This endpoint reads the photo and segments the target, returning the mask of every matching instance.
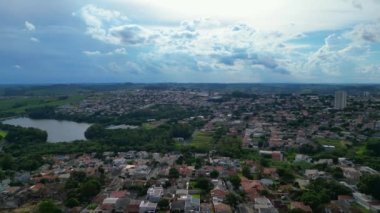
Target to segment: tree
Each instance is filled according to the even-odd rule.
[[[195,169],[198,169],[202,167],[203,160],[200,158],[196,158],[195,161]]]
[[[243,176],[244,176],[249,179],[252,179],[253,178],[250,168],[246,166],[243,166],[242,172]]]
[[[66,200],[64,204],[66,204],[64,205],[70,208],[72,208],[80,205],[80,202],[75,198],[70,198]]]
[[[231,175],[229,178],[229,180],[236,190],[237,189],[240,187],[241,183],[240,184],[241,180],[240,177],[237,175]]]
[[[82,197],[86,200],[87,200],[93,196],[97,195],[100,191],[101,187],[101,185],[98,181],[93,179],[90,179],[88,180],[80,186],[80,193]]]
[[[218,178],[219,174],[220,173],[216,170],[212,170],[210,173],[210,177],[214,179],[217,178]]]
[[[378,156],[379,158],[380,154],[380,140],[378,139],[373,139],[368,141],[366,147],[368,149],[366,149],[368,153],[374,156]]]
[[[169,200],[165,199],[161,199],[158,203],[157,206],[158,204],[159,209],[163,210],[167,210],[169,207],[169,203],[170,205]]]
[[[208,193],[213,187],[213,184],[206,178],[200,177],[202,178],[197,178],[196,180],[195,187],[201,189],[204,193]]]
[[[53,201],[49,200],[43,200],[45,201],[41,201],[38,205],[38,209],[37,212],[40,213],[60,213],[62,212],[56,205]]]
[[[13,169],[14,165],[14,163],[15,163],[13,158],[10,154],[7,154],[3,155],[0,159],[0,167],[4,170],[9,170]]]
[[[281,179],[285,182],[291,182],[293,181],[295,177],[293,173],[288,169],[284,168],[279,168],[278,171],[278,173]]]
[[[235,207],[238,205],[240,199],[239,198],[236,194],[232,193],[228,193],[225,198],[224,202],[229,205]]]
[[[380,175],[365,175],[360,178],[360,183],[359,181],[358,187],[360,191],[366,194],[372,195],[375,199],[380,199]]]
[[[331,172],[331,173],[335,179],[340,179],[344,177],[343,174],[343,172],[341,168],[339,167],[334,168]]]
[[[179,173],[177,169],[175,168],[171,168],[169,171],[169,177],[172,178],[176,178],[174,179],[179,178]]]
[[[105,133],[106,132],[104,127],[102,125],[98,124],[95,124],[91,126],[85,131],[85,137],[88,139],[98,139],[104,137]]]

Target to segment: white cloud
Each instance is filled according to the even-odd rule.
[[[116,72],[128,69],[135,73],[150,72],[176,73],[180,72],[209,73],[216,72],[225,74],[230,72],[244,77],[244,73],[250,73],[257,78],[259,74],[281,76],[286,79],[289,75],[296,79],[318,79],[317,75],[324,76],[341,76],[346,73],[352,72],[368,57],[370,50],[370,43],[379,42],[378,24],[372,24],[358,25],[348,32],[344,33],[340,32],[327,36],[324,43],[319,48],[310,44],[299,44],[294,41],[308,37],[306,33],[259,29],[248,23],[218,21],[212,18],[181,21],[179,25],[157,26],[151,25],[143,26],[131,23],[127,20],[119,20],[120,13],[114,11],[110,14],[118,14],[114,17],[108,14],[106,21],[99,19],[97,13],[90,15],[82,9],[82,17],[87,25],[87,33],[94,38],[103,42],[122,46],[147,44],[149,51],[143,50],[136,55],[137,59],[132,63],[124,64],[115,62],[108,64],[107,68]],[[107,55],[126,54],[124,47],[109,52],[93,51],[83,51],[87,55]],[[306,52],[301,49],[308,49]]]
[[[14,70],[15,69],[19,69],[18,70],[22,69],[22,66],[17,64],[15,65],[13,65]]]
[[[117,11],[113,10],[108,10],[97,7],[93,5],[87,5],[82,7],[80,11],[81,18],[83,19],[87,26],[87,33],[95,39],[108,43],[113,44],[121,44],[132,45],[143,44],[150,41],[154,36],[151,31],[141,26],[132,24],[128,24],[128,18]]]
[[[29,21],[25,21],[25,28],[29,31],[35,31],[36,29],[35,25],[34,25],[30,22]]]
[[[351,39],[356,42],[363,43],[379,43],[380,41],[380,20],[376,21],[378,22],[373,23],[361,24],[357,25],[349,32],[345,34],[346,37]]]
[[[99,51],[83,51],[83,55],[84,54],[88,56],[92,56],[101,55],[101,52]]]
[[[209,17],[215,19],[220,20],[224,23],[230,23],[240,21],[247,23],[261,30],[278,30],[286,32],[306,32],[322,30],[330,30],[341,29],[356,23],[371,21],[378,17],[378,11],[380,11],[380,5],[373,0],[346,0],[342,1],[320,0],[316,1],[310,0],[264,0],[237,0],[231,1],[209,0],[185,0],[181,1],[175,0],[131,0],[127,1],[119,0],[113,0],[126,7],[132,5],[143,9],[147,12],[142,15],[150,17],[155,20],[178,22],[187,19],[196,19],[200,17]]]
[[[84,54],[88,56],[92,56],[107,55],[109,56],[114,55],[126,55],[127,53],[126,49],[124,48],[118,48],[116,49],[115,49],[111,51],[107,52],[95,51],[83,51],[83,55]]]
[[[29,39],[33,42],[37,42],[36,43],[40,42],[39,39],[36,38],[36,37],[32,37]]]
[[[380,74],[380,64],[372,64],[370,65],[366,65],[357,67],[356,71],[362,74]]]

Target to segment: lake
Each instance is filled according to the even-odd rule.
[[[2,123],[17,126],[38,128],[39,129],[44,130],[48,133],[48,137],[47,141],[52,143],[61,142],[68,142],[76,140],[85,140],[84,134],[87,129],[91,124],[85,123],[80,123],[69,121],[62,121],[50,119],[34,119],[23,117],[18,118],[14,118],[2,121]]]

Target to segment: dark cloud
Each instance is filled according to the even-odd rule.
[[[257,65],[269,70],[273,72],[284,74],[290,74],[290,72],[286,69],[280,66],[274,58],[270,56],[263,56],[256,54],[248,53],[246,49],[238,48],[233,50],[233,52],[227,55],[214,55],[218,60],[221,63],[228,66],[232,66],[235,65],[236,61],[240,60],[250,65]]]

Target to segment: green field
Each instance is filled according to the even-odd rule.
[[[0,112],[4,114],[19,114],[24,113],[26,109],[31,108],[47,106],[57,106],[72,103],[76,103],[83,99],[85,97],[81,96],[71,96],[69,97],[64,99],[56,97],[18,97],[6,98],[0,99]]]
[[[0,130],[0,138],[4,138],[7,134],[7,132],[2,130]]]
[[[330,139],[322,139],[318,140],[318,143],[322,145],[330,145],[335,146],[336,149],[347,149],[347,146],[350,146],[351,144],[350,142],[342,140]]]
[[[142,127],[147,130],[152,129],[153,129],[156,127],[150,123],[144,123],[143,122]]]
[[[213,139],[211,135],[208,133],[201,132],[199,131],[195,131],[193,134],[192,141],[191,139],[190,146],[191,146],[198,150],[210,150],[212,147],[212,143]]]

